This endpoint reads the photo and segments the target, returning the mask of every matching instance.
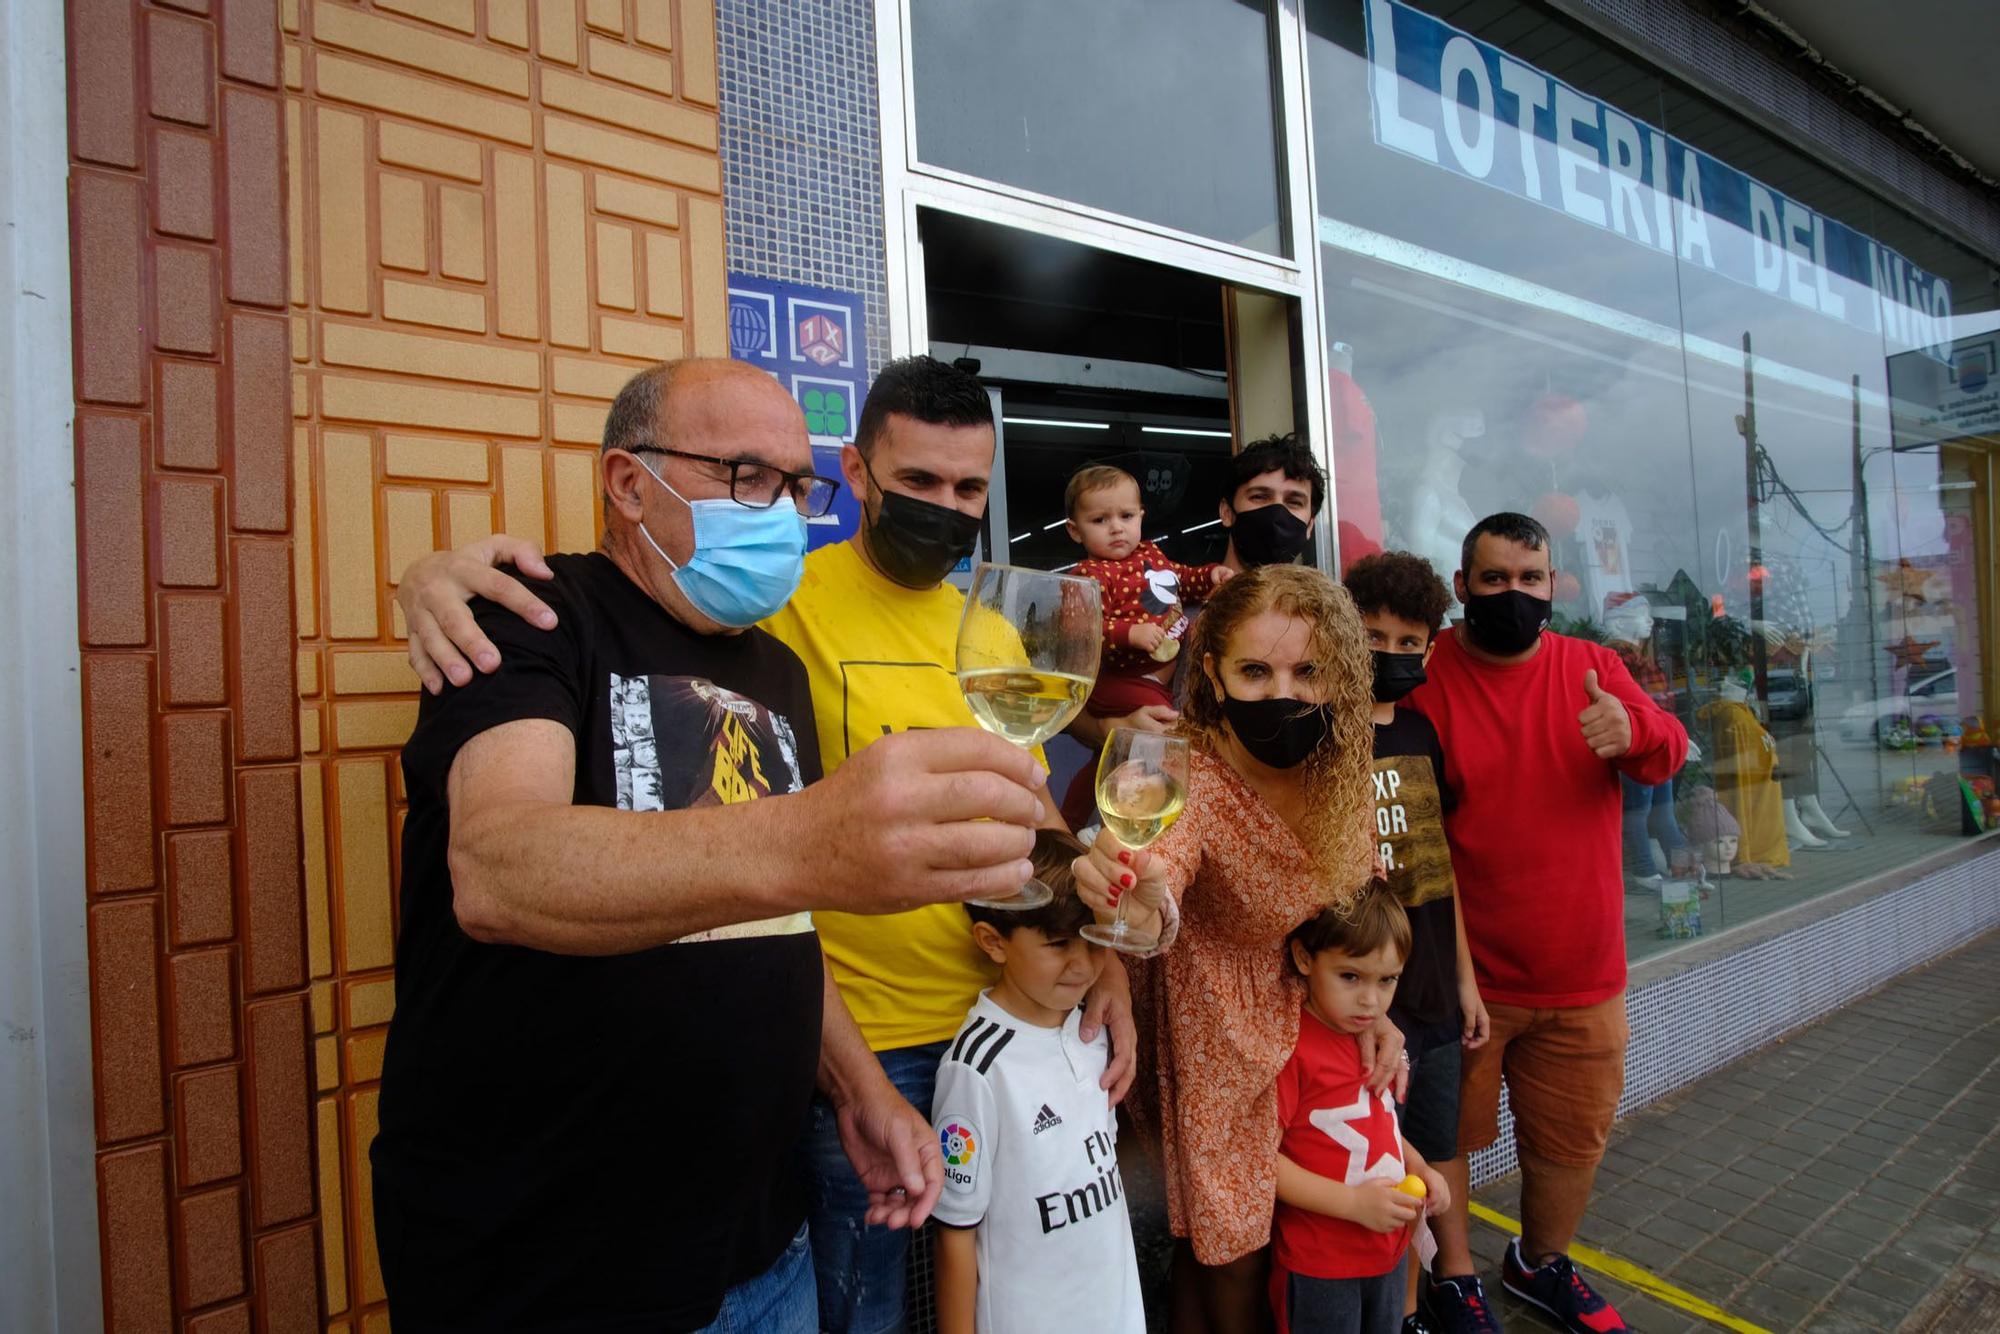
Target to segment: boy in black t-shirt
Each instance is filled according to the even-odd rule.
[[[1402,1111],[1402,1131],[1424,1159],[1435,1164],[1456,1157],[1461,1047],[1478,1047],[1488,1038],[1488,1017],[1479,996],[1465,937],[1442,817],[1455,804],[1437,732],[1422,714],[1395,704],[1424,681],[1424,670],[1451,601],[1450,593],[1428,562],[1408,552],[1392,551],[1364,557],[1348,569],[1344,582],[1362,616],[1374,662],[1374,776],[1379,847],[1389,884],[1408,912],[1413,941],[1389,1015],[1404,1035],[1412,1072]],[[1411,1267],[1404,1334],[1422,1334],[1430,1329],[1416,1313],[1418,1268]]]

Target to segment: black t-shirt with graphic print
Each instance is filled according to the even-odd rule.
[[[1421,713],[1398,707],[1391,722],[1375,726],[1374,771],[1378,843],[1391,886],[1407,910],[1414,938],[1389,1015],[1410,1039],[1429,1036],[1439,1041],[1460,1019],[1455,974],[1457,937],[1453,898],[1456,888],[1442,817],[1455,806],[1455,797],[1446,779],[1441,745],[1435,727]]]
[[[541,632],[493,603],[474,603],[475,616],[504,657],[498,672],[424,701],[402,759],[409,806],[403,841],[395,1010],[387,1045],[373,1158],[377,1241],[397,1329],[691,1330],[711,1322],[726,1288],[768,1269],[803,1223],[804,1203],[792,1147],[807,1124],[820,1043],[822,968],[817,938],[806,915],[730,928],[624,956],[580,957],[477,942],[461,931],[452,908],[446,779],[458,750],[478,734],[514,720],[548,719],[570,730],[577,748],[573,803],[645,812],[740,802],[794,791],[821,776],[805,669],[792,652],[760,630],[704,637],[681,626],[602,554],[550,557],[556,580],[532,586],[560,617],[556,630]],[[670,847],[661,848],[662,893],[672,872]],[[786,837],[770,824],[756,838]]]

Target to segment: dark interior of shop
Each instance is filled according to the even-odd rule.
[[[1140,480],[1147,512],[1144,533],[1174,559],[1195,564],[1218,559],[1224,547],[1215,502],[1225,483],[1230,442],[1222,283],[1213,279],[1055,238],[948,214],[925,212],[921,216],[932,354],[981,362],[979,376],[1002,391],[1007,534],[995,534],[993,548],[1012,563],[1049,568],[1067,567],[1083,553],[1063,530],[1063,493],[1068,477],[1083,465],[1104,462],[1123,467]]]

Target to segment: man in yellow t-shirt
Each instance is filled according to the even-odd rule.
[[[996,439],[989,398],[975,377],[925,355],[890,362],[871,387],[852,444],[843,451],[842,476],[861,501],[860,528],[851,539],[809,554],[801,583],[786,607],[761,624],[802,659],[809,676],[824,771],[828,775],[873,740],[910,729],[976,725],[957,684],[954,666],[963,595],[944,579],[972,551],[986,507]],[[958,904],[931,904],[884,916],[814,913],[824,953],[839,991],[891,1082],[916,1108],[928,1112],[940,1058],[977,996],[998,974],[972,942],[968,917]],[[868,1195],[842,1150],[835,1107],[823,1097],[815,1103],[810,1155],[809,1210],[822,1330],[834,1334],[879,1334],[902,1327],[908,1232],[865,1224]],[[1114,1055],[1104,1080],[1115,1102],[1133,1079],[1136,1040],[1125,973],[1114,956],[1086,1004],[1084,1035],[1108,1025]],[[454,596],[440,556],[409,571],[398,593],[411,626],[410,644],[438,647],[439,633],[427,609]],[[521,541],[492,538],[461,553],[483,561],[538,567],[540,551]],[[457,644],[487,672],[498,660],[484,641]],[[1044,791],[1047,823],[1060,827],[1055,800]],[[517,599],[509,603],[530,617],[546,610]]]

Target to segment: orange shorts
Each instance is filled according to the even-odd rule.
[[[1630,1034],[1623,994],[1587,1007],[1536,1009],[1488,1002],[1492,1036],[1482,1047],[1463,1051],[1458,1138],[1462,1154],[1486,1148],[1497,1139],[1500,1090],[1505,1079],[1518,1149],[1537,1158],[1560,1165],[1593,1166],[1602,1158],[1624,1083],[1624,1058]]]

